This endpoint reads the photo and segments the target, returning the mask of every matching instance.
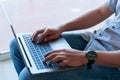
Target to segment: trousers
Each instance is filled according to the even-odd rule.
[[[120,80],[120,70],[119,72],[118,68],[114,68],[106,66],[101,66],[93,64],[91,70],[86,69],[86,66],[75,69],[66,71],[59,72],[47,73],[45,74],[31,75],[28,70],[27,67],[26,67],[19,50],[18,45],[15,39],[13,39],[10,44],[10,55],[13,62],[14,66],[19,78],[19,80]],[[88,43],[88,42],[81,37],[81,33],[77,33],[67,32],[68,33],[63,33],[61,34],[66,40],[73,49],[81,50],[85,50],[84,49]]]

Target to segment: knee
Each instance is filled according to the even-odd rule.
[[[20,72],[19,79],[20,80],[32,80],[31,76],[27,68],[26,67]]]
[[[10,56],[13,57],[15,55],[17,55],[17,51],[19,51],[19,50],[16,39],[12,39],[14,40],[11,40],[10,45]]]
[[[15,48],[17,44],[16,39],[12,39],[10,43],[10,49],[14,49]]]

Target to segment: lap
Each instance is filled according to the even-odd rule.
[[[85,50],[84,49],[86,46],[88,42],[83,39],[81,35],[81,33],[76,33],[68,32],[66,33],[62,33],[62,35],[66,40],[71,47],[75,49],[81,50]]]
[[[99,68],[94,68],[90,70],[88,70],[83,67],[81,68],[79,68],[72,70],[65,71],[61,72],[47,73],[45,74],[31,75],[30,74],[27,69],[27,68],[24,69],[19,77],[20,77],[20,80],[120,80],[120,71],[116,69],[112,68],[114,69],[106,68],[108,70],[106,70],[103,68],[97,67]]]
[[[88,70],[84,68],[80,68],[78,69],[72,70],[61,72],[47,74],[31,75],[30,74],[27,68],[26,67],[20,72],[19,79],[22,80],[109,80],[109,78],[114,80],[115,77],[115,80],[120,80],[120,71],[116,70],[118,69],[105,67],[98,66],[94,65],[92,70]],[[80,34],[82,33],[62,33],[62,35],[67,41],[70,45],[71,47],[79,50],[83,50],[86,45],[87,45],[87,41],[86,41],[82,38]],[[14,56],[19,57],[17,56],[21,57],[19,53],[18,52],[14,54],[16,55]],[[12,47],[13,52],[15,48],[16,49],[17,49],[16,46],[14,47]],[[11,46],[16,45],[15,43],[13,44],[11,44]],[[13,53],[12,55],[14,55]]]

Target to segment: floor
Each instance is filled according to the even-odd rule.
[[[0,80],[18,80],[18,78],[14,68],[13,64],[11,60],[5,60],[7,61],[0,62]]]
[[[51,0],[0,0],[0,2],[4,2],[5,6],[6,6],[13,24],[14,25],[17,32],[29,32],[37,30],[41,26],[59,26],[60,24],[64,24],[64,23],[69,21],[81,15],[91,9],[95,8],[104,2],[104,0],[87,0],[87,3],[86,0]],[[9,26],[8,22],[6,21],[4,13],[1,6],[0,7],[0,19],[2,19],[0,23],[1,28],[0,31],[1,34],[0,35],[2,37],[0,41],[0,51],[8,50],[9,49],[9,45],[10,41],[13,37],[12,33],[11,35],[11,30],[8,28]],[[17,75],[16,73],[13,65],[11,60],[8,60],[0,62],[0,80],[19,80],[17,79]],[[4,33],[4,37],[3,35]]]

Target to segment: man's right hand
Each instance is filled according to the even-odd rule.
[[[34,32],[31,38],[32,41],[34,41],[36,37],[40,34],[41,34],[41,36],[36,42],[37,44],[41,42],[42,40],[44,42],[49,41],[54,39],[59,38],[62,31],[59,27],[55,28],[56,27],[47,27],[42,29],[35,31],[37,32]]]

